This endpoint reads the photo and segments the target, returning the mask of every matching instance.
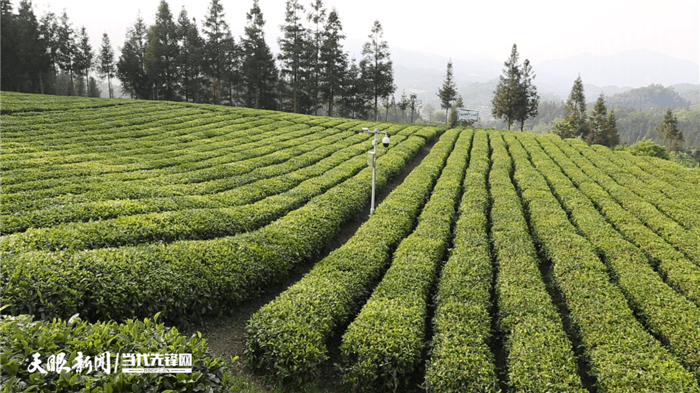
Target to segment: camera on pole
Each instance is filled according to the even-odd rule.
[[[375,127],[375,131],[371,131],[368,127],[363,127],[362,130],[363,132],[367,132],[374,135],[373,144],[373,150],[368,151],[368,164],[372,169],[372,187],[371,202],[370,215],[374,214],[375,206],[375,200],[376,178],[376,160],[378,153],[377,149],[378,139],[378,134],[384,134],[382,141],[383,147],[388,147],[390,143],[390,139],[388,135],[385,131],[378,131]]]

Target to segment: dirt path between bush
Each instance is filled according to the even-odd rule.
[[[257,388],[263,391],[272,391],[272,387],[264,385],[259,377],[244,365],[245,327],[251,316],[263,306],[300,279],[319,261],[335,249],[344,244],[369,217],[369,206],[365,207],[363,214],[344,224],[339,232],[319,259],[299,266],[282,282],[272,286],[261,296],[244,302],[230,315],[219,318],[211,318],[182,332],[188,336],[199,331],[207,341],[208,348],[214,356],[221,357],[228,361],[234,358],[239,357],[232,364],[235,375],[242,375],[254,383]],[[376,195],[377,205],[397,186],[402,183],[406,176],[423,160],[439,137],[436,137],[419,150],[416,155],[398,177],[388,183],[384,189]],[[345,391],[338,378],[331,375],[327,372],[322,372],[321,380],[317,381],[322,391],[339,392]]]

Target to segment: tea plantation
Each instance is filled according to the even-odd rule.
[[[318,377],[320,365],[332,364],[348,391],[527,392],[700,392],[700,173],[660,159],[643,158],[551,135],[413,124],[383,123],[184,103],[59,97],[1,93],[0,297],[2,304],[0,375],[3,391],[21,391],[34,387],[41,391],[235,391],[223,359],[212,357],[200,336],[184,337],[173,327],[225,315],[312,262],[311,270],[251,316],[246,328],[245,365],[292,392]],[[96,357],[107,351],[116,354],[140,352],[192,353],[192,374],[144,374],[59,372],[42,374],[32,365],[35,352],[45,358],[63,352],[71,363],[80,356]],[[345,243],[328,253],[327,248],[344,226],[368,210],[372,174],[366,163],[372,137],[360,129],[375,126],[391,135],[390,147],[379,146],[377,185],[380,190],[398,177],[421,151],[430,151]]]

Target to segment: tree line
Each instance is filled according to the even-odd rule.
[[[514,122],[519,122],[521,131],[527,126],[537,132],[553,132],[564,138],[579,138],[590,144],[600,144],[610,147],[620,144],[621,140],[633,143],[645,138],[652,138],[675,153],[683,152],[693,154],[692,147],[697,145],[700,132],[697,119],[700,118],[700,109],[690,107],[673,89],[657,85],[653,85],[616,95],[610,100],[616,108],[609,111],[602,92],[592,108],[587,108],[582,79],[580,75],[575,81],[568,99],[563,105],[552,102],[540,102],[536,89],[532,82],[534,75],[528,59],[519,67],[517,46],[513,45],[510,58],[505,62],[505,68],[493,96],[492,105],[492,113],[496,119],[502,119],[509,130]],[[449,82],[451,78],[451,64],[448,63],[448,72],[443,86],[437,94],[442,100],[446,93],[450,94]],[[669,106],[686,106],[685,110],[679,110],[680,119]],[[482,122],[482,126],[499,126],[498,122]],[[652,105],[651,109],[644,111],[634,108],[646,105]],[[443,101],[442,108],[447,104]]]
[[[683,107],[674,109],[662,106],[645,108],[641,110],[635,107],[621,106],[607,103],[616,101],[615,97],[602,100],[604,103],[614,117],[615,127],[620,143],[633,144],[645,138],[652,139],[674,151],[676,150],[689,152],[700,147],[700,105],[691,106],[684,102]],[[545,102],[540,102],[537,116],[528,120],[525,126],[535,132],[542,133],[555,132],[557,124],[561,128],[563,121],[566,117],[567,103]],[[664,133],[658,134],[657,130],[664,122],[664,118],[674,119],[678,132],[674,131],[668,136]],[[597,105],[599,114],[602,108],[598,102],[601,98],[594,104],[587,104],[585,113],[586,119],[592,119]],[[495,123],[483,123],[484,126],[500,126]],[[575,89],[582,91],[582,86]],[[675,140],[673,150],[671,143]]]
[[[265,22],[258,0],[253,0],[253,5],[247,15],[244,36],[235,39],[226,20],[221,0],[211,0],[200,29],[195,18],[190,18],[183,6],[176,19],[166,0],[161,0],[153,24],[147,24],[140,14],[127,31],[124,45],[116,55],[105,32],[97,52],[92,48],[84,27],[78,30],[73,27],[65,11],[59,16],[49,11],[37,20],[31,0],[21,0],[16,15],[10,0],[0,0],[2,5],[2,90],[49,94],[98,96],[96,76],[108,82],[110,98],[115,96],[111,82],[116,78],[121,82],[121,90],[132,98],[207,103],[356,118],[380,117],[380,101],[388,111],[392,104],[403,109],[418,105],[417,97],[407,97],[398,103],[394,97],[393,65],[380,21],[375,21],[358,61],[344,51],[342,43],[345,37],[339,15],[335,9],[327,10],[321,0],[313,0],[307,8],[297,0],[287,0],[285,18],[278,41],[281,52],[275,57],[266,42],[263,30]]]
[[[95,69],[96,57],[84,27],[78,30],[73,28],[65,11],[60,17],[50,11],[38,19],[35,15],[31,1],[24,0],[20,2],[17,14],[13,14],[13,7],[10,0],[0,0],[2,46],[1,51],[1,90],[51,94],[99,96],[96,79],[90,73]]]

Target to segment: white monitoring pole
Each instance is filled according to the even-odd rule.
[[[368,165],[372,167],[372,185],[371,202],[370,215],[374,214],[375,206],[375,200],[376,178],[376,163],[377,153],[378,134],[384,134],[385,136],[382,140],[382,144],[386,147],[388,147],[390,143],[390,139],[388,135],[385,131],[378,131],[375,127],[374,131],[369,130],[369,128],[365,127],[361,129],[363,132],[367,132],[374,135],[373,144],[373,150],[368,151]]]

